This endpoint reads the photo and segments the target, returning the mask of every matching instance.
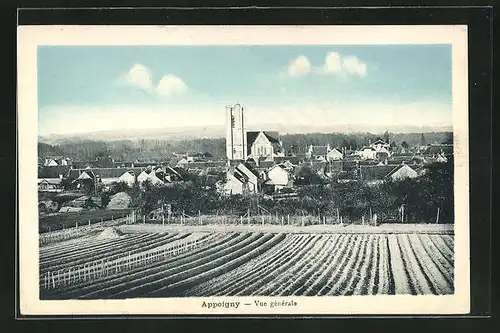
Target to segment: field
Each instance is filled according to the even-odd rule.
[[[317,296],[399,294],[454,294],[454,237],[444,228],[431,228],[428,233],[420,227],[408,232],[403,228],[390,233],[393,228],[381,228],[368,233],[364,229],[326,233],[322,230],[288,232],[284,230],[218,230],[169,228],[153,231],[130,225],[122,227],[124,234],[113,238],[104,238],[98,235],[92,235],[40,247],[40,299],[97,299],[110,298],[117,299],[141,297],[238,296]]]

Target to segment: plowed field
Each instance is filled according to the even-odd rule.
[[[454,237],[448,234],[403,233],[391,234],[345,233],[331,234],[235,232],[217,233],[201,232],[197,233],[158,233],[128,234],[118,239],[101,240],[92,236],[40,248],[40,290],[42,299],[89,299],[149,297],[218,296],[322,296],[400,294],[454,294]]]

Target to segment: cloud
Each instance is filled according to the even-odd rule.
[[[160,96],[168,97],[177,94],[181,94],[187,91],[188,89],[187,85],[185,84],[183,80],[176,76],[171,74],[167,74],[159,82],[156,88],[156,93]]]
[[[141,89],[150,92],[154,90],[154,86],[152,80],[152,74],[149,68],[141,64],[134,64],[132,68],[129,70],[125,76],[125,83],[133,87]]]
[[[302,55],[296,58],[289,66],[288,71],[291,76],[303,76],[308,74],[311,70],[311,64],[307,57],[306,57]]]
[[[188,89],[188,87],[182,79],[172,74],[167,74],[162,77],[156,86],[154,85],[153,80],[152,71],[147,67],[141,64],[134,64],[130,70],[126,74],[122,83],[129,86],[143,90],[151,94],[160,97],[170,97],[174,95],[179,95],[185,93]]]
[[[367,74],[367,64],[365,63],[355,56],[348,56],[342,57],[339,53],[335,52],[330,52],[326,54],[324,66],[316,72],[323,74],[341,74],[341,73],[361,76],[362,77]]]

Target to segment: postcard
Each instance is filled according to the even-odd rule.
[[[467,27],[458,25],[414,26],[338,26],[18,26],[19,226],[18,230],[20,306],[22,315],[325,315],[466,314],[470,311],[469,246]]]

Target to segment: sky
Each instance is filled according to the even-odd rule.
[[[39,135],[93,132],[97,131],[219,125],[225,125],[225,106],[239,102],[246,108],[247,124],[278,123],[285,127],[295,125],[322,126],[329,124],[452,126],[451,45],[376,45],[344,46],[340,45],[254,46],[236,46],[42,46],[38,48],[38,111]]]

